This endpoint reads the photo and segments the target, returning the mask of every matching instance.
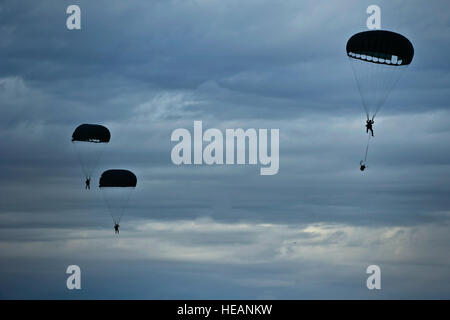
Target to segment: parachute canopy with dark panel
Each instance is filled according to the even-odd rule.
[[[128,170],[118,169],[113,169],[103,172],[100,178],[99,185],[100,188],[109,187],[136,187],[137,183],[137,179],[134,173]]]
[[[77,141],[83,142],[104,143],[108,143],[111,137],[110,132],[107,128],[101,125],[93,124],[83,124],[78,126],[75,130],[72,135],[72,142]]]
[[[412,43],[407,38],[400,34],[394,32],[382,30],[372,30],[355,34],[348,40],[346,48],[347,54],[350,58],[357,59],[373,63],[389,65],[394,66],[409,65],[413,59],[414,53],[414,49]]]

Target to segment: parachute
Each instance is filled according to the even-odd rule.
[[[118,225],[122,217],[129,202],[131,195],[137,184],[137,179],[134,173],[128,170],[118,169],[112,169],[104,172],[102,174],[99,181],[99,187],[100,189],[114,223]]]
[[[355,76],[358,89],[362,100],[362,104],[367,118],[367,122],[373,121],[402,74],[412,61],[414,54],[414,48],[410,41],[402,35],[394,32],[382,30],[372,30],[358,33],[353,35],[348,41],[346,47],[346,51]],[[371,133],[367,130],[369,137],[366,147],[364,160],[360,162],[360,170],[365,171]]]
[[[348,41],[346,47],[346,52],[351,64],[362,100],[362,104],[368,120],[374,119],[403,72],[409,65],[412,61],[414,54],[414,48],[410,41],[402,35],[394,32],[382,30],[372,30],[354,34]]]
[[[75,147],[81,166],[83,172],[86,178],[90,178],[97,166],[105,147],[109,142],[111,137],[110,132],[107,128],[101,125],[93,124],[82,124],[76,128],[72,135],[72,142]]]

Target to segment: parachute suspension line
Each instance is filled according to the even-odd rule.
[[[366,114],[367,119],[369,119],[369,112],[368,107],[365,100],[363,96],[362,90],[359,81],[356,81],[358,91],[359,91],[364,109]],[[358,74],[352,60],[353,60],[352,58],[348,57],[351,66],[354,74],[354,76],[357,80],[358,78]]]
[[[114,223],[116,223],[116,219],[114,217],[113,213],[111,209],[112,207],[109,201],[108,202],[108,198],[102,191],[101,193],[103,198],[107,205],[108,211]]]
[[[348,57],[356,80],[357,87],[361,97],[362,105],[365,111],[367,120],[374,119],[394,88],[404,71],[408,65],[399,66],[391,65],[383,65],[366,62]]]
[[[75,152],[77,155],[78,160],[80,164],[81,169],[85,178],[88,178],[89,176],[85,167],[84,163],[82,159],[81,153],[78,149],[74,142],[72,142],[73,149],[75,149]]]
[[[369,114],[371,114],[371,119],[374,120],[377,112],[382,105],[382,97],[384,92],[386,92],[386,78],[391,75],[389,73],[386,75],[387,71],[385,66],[372,63],[369,63],[368,66],[369,70],[368,75],[367,87],[368,92],[364,93],[368,96],[369,101],[371,101],[371,105],[369,109]]]
[[[398,72],[399,67],[395,66],[385,66],[377,66],[382,69],[380,70],[383,75],[379,77],[378,86],[378,90],[377,95],[378,99],[376,103],[375,108],[373,111],[373,117],[374,119],[381,108],[387,98],[393,87],[392,79],[396,79],[394,77]],[[395,68],[391,70],[387,68]]]
[[[381,107],[387,99],[389,96],[393,88],[396,86],[405,70],[410,65],[405,65],[407,66],[396,66],[394,72],[390,72],[390,77],[386,80],[385,78],[385,82],[389,81],[387,85],[388,86],[389,86],[384,95],[382,98],[381,102],[378,106],[374,113],[374,117],[375,117],[381,108]]]
[[[113,213],[119,213],[115,210],[114,206],[109,199],[108,195],[104,192],[101,192],[103,198],[107,205],[108,211],[114,223],[115,223],[119,224],[127,207],[131,197],[131,194],[133,190],[129,190],[128,193],[123,201],[119,201],[122,203],[118,210],[120,213],[118,217]]]
[[[91,178],[93,174],[98,167],[101,159],[105,151],[106,146],[104,143],[82,142],[71,142],[74,148],[76,153],[83,173],[86,178]]]
[[[128,203],[131,197],[132,190],[129,191],[131,192],[129,192],[122,209],[118,220],[117,223],[118,224],[119,224],[121,220],[124,213],[125,209],[126,208],[128,207]]]
[[[105,150],[105,148],[100,148],[100,150],[99,150],[97,155],[94,161],[94,162],[92,169],[92,173],[90,174],[93,174],[97,168]]]

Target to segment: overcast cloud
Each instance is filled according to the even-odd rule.
[[[369,298],[450,298],[450,184],[450,110],[448,106],[450,79],[450,8],[447,1],[277,1],[273,0],[67,1],[5,1],[0,6],[0,298],[123,298],[148,299],[246,298],[250,299]],[[369,154],[369,168],[362,174],[357,167],[365,149],[364,114],[350,65],[345,54],[345,43],[352,34],[366,29],[366,7],[376,3],[382,8],[382,27],[404,34],[415,46],[415,58],[376,118],[374,139]],[[202,120],[204,128],[280,128],[280,170],[276,176],[260,176],[258,166],[175,166],[170,159],[172,131],[178,128],[193,130],[193,120]],[[70,141],[73,130],[81,123],[101,123],[110,129],[112,138],[94,178],[96,187],[99,173],[109,168],[128,168],[137,174],[138,184],[121,225],[121,236],[114,235],[111,218],[97,188],[85,192],[83,174]],[[67,265],[76,264],[82,268],[82,291],[75,292],[65,289]],[[371,292],[365,287],[367,265],[378,264],[382,271],[382,291]],[[82,31],[66,30],[66,7],[78,3],[82,12]]]

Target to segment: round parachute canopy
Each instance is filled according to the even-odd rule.
[[[72,142],[75,147],[83,172],[86,178],[90,178],[97,167],[106,146],[109,142],[111,137],[110,131],[104,126],[96,124],[80,124],[75,130],[72,135]]]
[[[128,170],[118,169],[113,169],[103,172],[100,178],[99,185],[100,188],[109,187],[136,187],[137,183],[137,179],[134,173]]]
[[[119,223],[123,215],[131,197],[131,193],[135,188],[137,184],[137,179],[134,173],[128,170],[115,169],[104,171],[100,178],[99,183],[100,189],[114,223]]]
[[[111,137],[110,132],[107,128],[101,125],[93,124],[83,124],[78,126],[75,130],[72,135],[72,141],[88,142],[101,143],[108,143]]]
[[[375,117],[399,79],[405,68],[412,62],[414,54],[414,49],[412,44],[407,38],[400,34],[394,32],[382,30],[372,30],[358,33],[352,36],[348,41],[346,47],[347,55],[351,63],[362,100],[362,103],[368,119]]]
[[[370,63],[380,64],[384,64],[392,66],[409,65],[412,61],[414,54],[414,48],[410,41],[402,35],[394,32],[382,30],[374,30],[357,33],[348,40],[346,48],[348,56],[353,59],[357,59],[366,61]]]

